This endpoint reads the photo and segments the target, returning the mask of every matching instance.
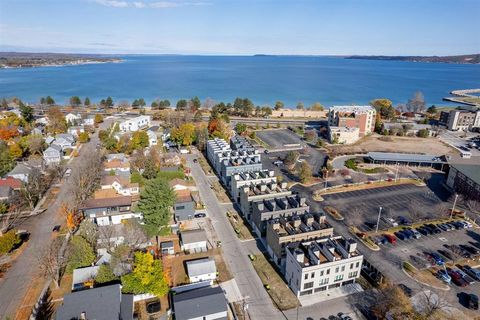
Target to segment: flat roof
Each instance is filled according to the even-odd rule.
[[[212,258],[204,258],[202,259],[187,261],[186,262],[187,269],[189,277],[203,275],[211,273],[216,273],[217,271],[216,267],[215,262]]]
[[[329,110],[340,111],[359,112],[364,112],[368,111],[375,110],[372,106],[366,105],[361,106],[357,105],[347,106],[343,105],[345,106],[333,106],[329,108]]]
[[[478,164],[451,164],[451,166],[475,182],[475,183],[480,185],[480,165]]]
[[[366,156],[373,160],[378,161],[389,161],[410,162],[433,163],[446,163],[440,156],[425,154],[412,154],[398,153],[376,152],[368,152]]]

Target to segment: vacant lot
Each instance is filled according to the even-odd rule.
[[[372,135],[361,140],[356,144],[349,146],[331,146],[331,150],[341,154],[350,154],[371,152],[375,151],[380,152],[391,152],[414,153],[431,154],[435,155],[458,154],[458,152],[443,143],[436,138],[423,138],[401,137],[389,137],[393,141],[381,141],[382,137],[377,135]],[[420,144],[422,148],[418,148]]]

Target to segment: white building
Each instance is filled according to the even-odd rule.
[[[136,218],[141,219],[143,215],[131,211],[132,207],[132,198],[129,196],[118,196],[112,198],[90,199],[86,200],[80,210],[83,214],[85,218],[90,220],[100,226],[121,224],[125,220]]]
[[[204,281],[212,281],[216,279],[217,275],[217,271],[214,259],[210,258],[204,258],[202,259],[194,260],[186,262],[188,276],[191,283],[194,283]]]
[[[114,176],[106,175],[101,178],[101,189],[104,190],[113,189],[119,194],[125,196],[130,196],[134,195],[139,194],[139,183],[130,183],[130,181],[124,177],[118,176]]]
[[[265,169],[265,170],[254,171],[250,171],[236,174],[232,176],[230,187],[230,193],[233,198],[238,202],[240,201],[240,196],[241,190],[245,187],[254,186],[258,185],[263,184],[267,185],[271,183],[276,183],[276,177],[274,171]]]
[[[81,115],[79,114],[67,113],[69,114],[65,115],[65,120],[67,123],[76,124],[76,123],[81,121],[82,119]]]
[[[360,275],[363,260],[363,256],[357,250],[357,243],[351,239],[346,240],[340,236],[327,238],[311,241],[299,242],[288,244],[286,251],[286,261],[285,278],[290,288],[298,296],[310,295],[348,285],[353,284]]]
[[[135,118],[124,121],[119,124],[120,131],[125,132],[134,132],[139,130],[145,128],[149,127],[151,123],[151,118],[152,117],[143,115]]]
[[[63,158],[63,152],[61,146],[54,144],[50,146],[43,152],[43,159],[46,165],[52,165],[59,164]]]
[[[359,129],[354,127],[340,127],[333,126],[329,127],[329,138],[330,142],[334,143],[343,144],[352,144],[359,140],[360,136]]]
[[[150,130],[149,130],[145,133],[147,133],[149,141],[149,146],[153,146],[157,145],[158,141],[158,139],[156,133]]]
[[[190,253],[204,252],[208,250],[207,245],[207,239],[206,232],[202,229],[196,229],[194,230],[186,230],[181,232],[181,249]]]

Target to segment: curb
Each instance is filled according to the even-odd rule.
[[[441,287],[434,286],[430,284],[425,283],[414,278],[406,271],[405,270],[402,265],[402,272],[406,274],[405,275],[414,281],[420,284],[436,289],[444,291],[448,291],[452,288],[448,286],[445,288],[446,287],[441,288]]]

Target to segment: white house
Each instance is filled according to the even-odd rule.
[[[142,115],[129,120],[119,123],[120,131],[125,132],[132,132],[137,131],[141,129],[149,127],[151,123],[151,117],[149,116]]]
[[[63,156],[63,152],[61,146],[55,144],[51,144],[43,153],[43,159],[46,165],[59,164],[61,161]]]
[[[83,120],[82,124],[88,126],[94,126],[95,122],[93,117],[89,116],[91,117],[88,117],[84,119]]]
[[[74,147],[75,139],[73,135],[68,133],[64,134],[60,134],[56,135],[54,142],[51,144],[54,144],[60,146],[62,149],[63,150]]]
[[[78,138],[78,135],[81,133],[85,132],[84,126],[83,125],[81,126],[73,126],[68,128],[67,132],[76,138]]]
[[[81,121],[82,118],[80,114],[67,113],[69,114],[65,115],[65,121],[68,123],[74,124],[80,121]]]
[[[93,282],[97,274],[100,267],[101,266],[89,266],[91,267],[78,268],[73,270],[72,291],[79,290],[93,286]]]
[[[149,141],[149,146],[152,146],[157,145],[158,141],[157,142],[157,137],[156,133],[150,130],[149,130],[145,133],[147,133]]]
[[[109,189],[113,189],[119,194],[125,196],[130,196],[135,195],[139,193],[139,187],[138,183],[130,183],[128,179],[118,176],[111,176],[107,175],[102,177],[101,182],[101,189],[105,190]]]
[[[217,275],[217,271],[214,259],[210,258],[204,258],[202,259],[194,260],[186,262],[187,270],[190,282],[193,283],[204,281],[212,281],[216,279]]]
[[[114,225],[121,224],[125,220],[136,218],[141,219],[142,217],[141,213],[136,213],[131,211],[132,207],[132,200],[131,196],[117,196],[112,198],[90,199],[86,200],[80,210],[83,214],[85,218],[90,220],[99,226]]]
[[[181,249],[190,253],[204,252],[208,250],[207,245],[207,237],[206,232],[202,229],[196,229],[194,230],[186,230],[181,232]]]
[[[47,125],[49,124],[49,121],[47,117],[42,117],[35,120],[35,122],[36,124]]]

